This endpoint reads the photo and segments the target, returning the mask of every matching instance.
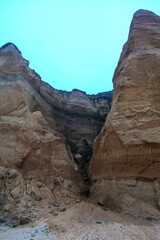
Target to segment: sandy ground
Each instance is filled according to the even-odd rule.
[[[35,220],[32,224],[28,224],[20,227],[12,228],[0,228],[0,240],[52,240],[56,239],[63,240],[129,240],[160,240],[160,223],[152,223],[144,221],[137,220],[126,216],[121,214],[116,213],[109,211],[105,211],[99,207],[90,203],[84,202],[82,202],[74,204],[75,205],[63,212],[59,213],[56,217],[49,214],[44,215],[41,219]]]

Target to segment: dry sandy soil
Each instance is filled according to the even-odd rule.
[[[105,211],[100,207],[87,202],[82,201],[73,205],[65,211],[59,212],[57,216],[53,216],[52,214],[44,214],[40,217],[36,218],[34,222],[20,227],[12,228],[4,228],[4,227],[0,229],[0,240],[50,240],[54,239],[65,240],[127,240],[160,240],[160,223],[150,222],[137,220],[127,216],[117,213],[110,211]]]

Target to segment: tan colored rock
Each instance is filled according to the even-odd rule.
[[[29,63],[22,56],[20,52],[14,44],[9,43],[3,46],[0,50],[0,126],[0,157],[2,166],[9,167],[15,167],[22,168],[26,171],[33,170],[43,169],[51,171],[53,176],[53,171],[58,171],[62,177],[63,176],[74,178],[76,174],[76,167],[72,158],[71,153],[67,149],[64,142],[61,138],[55,136],[56,132],[54,128],[56,125],[55,121],[52,116],[53,112],[52,108],[41,96],[38,92],[40,87],[41,81],[40,77],[32,70],[28,67]],[[52,128],[49,127],[48,123],[52,124]],[[66,166],[67,171],[64,170]]]
[[[152,181],[160,178],[160,88],[160,25],[160,17],[151,12],[143,10],[139,10],[134,15],[131,25],[128,40],[124,47],[117,67],[113,78],[114,90],[112,106],[111,110],[107,118],[104,126],[100,134],[96,139],[94,144],[93,157],[91,163],[90,170],[91,180],[98,180],[91,189],[93,195],[97,196],[108,192],[108,197],[113,205],[120,206],[120,199],[125,192],[130,195],[134,188],[134,197],[148,201],[153,203],[157,201],[153,186],[143,181]],[[138,186],[131,186],[125,183],[126,186],[121,188],[118,185],[118,179],[125,179],[126,183],[130,179],[141,179],[142,182],[137,182]],[[105,179],[106,182],[100,191],[101,179]],[[106,190],[110,185],[110,191]],[[113,181],[110,183],[106,181]]]
[[[78,172],[69,148],[65,145],[64,136],[55,130],[56,122],[53,117],[54,113],[53,108],[47,103],[39,93],[41,81],[40,77],[32,70],[28,67],[28,63],[22,56],[19,50],[12,44],[8,44],[0,48],[0,177],[2,181],[0,183],[0,212],[7,211],[7,204],[14,204],[13,213],[6,218],[15,218],[17,211],[22,212],[24,207],[42,206],[50,200],[55,199],[53,192],[55,187],[54,182],[61,177],[61,188],[68,188],[65,182],[71,183],[73,187],[68,189],[78,194],[83,186],[82,180]],[[40,187],[39,182],[42,183]]]
[[[20,76],[27,80],[32,85],[34,85],[34,88],[38,90],[40,86],[40,76],[33,70],[28,67],[29,65],[29,61],[25,60],[22,56],[20,51],[19,50],[15,45],[11,43],[8,43],[6,44],[0,48],[0,73],[5,74],[6,72],[8,76],[8,74],[13,74],[12,77],[12,81],[14,76],[15,75]]]
[[[4,209],[3,207],[4,212],[9,212],[13,210],[14,208],[14,206],[12,204],[8,203],[4,206]]]
[[[71,155],[66,148],[63,140],[55,136],[50,132],[48,127],[40,112],[34,112],[31,116],[27,118],[7,117],[1,117],[0,126],[0,131],[1,135],[0,142],[0,150],[1,162],[2,166],[9,167],[17,167],[26,171],[36,171],[43,172],[43,179],[45,174],[51,176],[55,175],[60,176],[73,179],[76,178],[76,167],[74,163]]]
[[[91,116],[89,115],[93,115],[93,116],[97,114],[97,110],[89,99],[86,93],[78,90],[74,89],[71,93],[68,99],[67,106],[67,110],[70,112],[86,115]]]
[[[6,204],[15,203],[15,211],[13,211],[13,217],[17,216],[16,209],[21,213],[24,207],[29,208],[45,205],[46,199],[56,201],[55,188],[60,187],[60,194],[63,188],[78,194],[87,190],[83,183],[71,153],[70,148],[65,143],[69,141],[75,146],[82,142],[86,142],[81,149],[83,156],[90,158],[91,146],[93,140],[100,130],[104,120],[101,116],[100,112],[94,103],[84,92],[76,90],[71,92],[59,91],[53,88],[46,83],[42,81],[39,75],[29,68],[29,62],[24,59],[21,53],[14,44],[9,43],[0,48],[0,178],[3,180],[0,183],[0,211],[3,211]],[[107,106],[107,110],[109,104],[106,99],[102,104]]]
[[[71,92],[59,91],[53,88],[48,84],[42,81],[39,75],[29,68],[29,62],[22,57],[21,53],[15,45],[11,43],[9,43],[0,48],[0,116],[11,116],[24,117],[28,116],[33,112],[40,111],[45,119],[56,135],[64,139],[71,139],[76,145],[80,139],[81,140],[85,139],[91,146],[94,139],[99,133],[104,122],[104,120],[110,109],[110,100],[108,101],[104,93],[102,98],[100,94],[93,96],[89,96],[84,92],[75,89]],[[84,150],[84,155],[86,155],[87,150]]]
[[[42,183],[43,182],[39,181],[38,180],[37,185],[40,189],[42,187]]]

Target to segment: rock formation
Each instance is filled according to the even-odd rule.
[[[0,223],[9,219],[18,223],[26,223],[30,221],[35,213],[35,208],[43,209],[47,213],[51,207],[52,213],[62,205],[64,210],[66,205],[79,200],[79,194],[87,190],[81,175],[87,180],[87,170],[92,153],[92,144],[95,137],[99,134],[94,143],[93,155],[89,169],[89,173],[91,181],[90,198],[102,205],[114,210],[121,211],[145,218],[158,218],[160,206],[160,104],[160,69],[160,17],[150,11],[140,10],[134,14],[130,29],[128,40],[124,47],[113,78],[114,92],[112,101],[112,92],[107,92],[94,95],[88,95],[84,92],[75,89],[71,92],[57,90],[41,80],[40,76],[33,70],[29,68],[29,62],[23,58],[18,48],[14,44],[9,43],[0,48],[0,213]],[[105,123],[101,131],[104,120]]]
[[[107,93],[103,93],[96,95],[88,95],[84,92],[75,89],[71,92],[63,91],[59,91],[53,88],[48,84],[42,81],[40,88],[40,94],[47,103],[52,106],[53,112],[53,118],[57,124],[53,125],[55,130],[61,133],[65,136],[66,142],[71,148],[72,154],[80,153],[84,159],[88,161],[90,160],[92,153],[92,145],[93,141],[100,131],[103,125],[106,116],[110,110],[112,96],[112,92]]]
[[[110,109],[111,103],[112,92],[95,95],[88,95],[84,92],[75,89],[71,92],[59,91],[53,88],[48,84],[42,81],[39,75],[29,68],[29,62],[24,59],[18,49],[14,44],[8,43],[1,48],[0,53],[0,65],[1,83],[3,91],[1,89],[0,104],[0,116],[27,116],[31,112],[40,111],[55,135],[61,137],[67,144],[70,147],[73,154],[79,154],[82,156],[81,160],[78,164],[86,176],[87,167],[92,154],[92,144],[94,139],[99,133],[105,120],[105,118]],[[6,91],[7,88],[8,94]]]
[[[28,66],[28,62],[24,60],[19,50],[12,44],[8,44],[0,49],[0,180],[0,210],[9,214],[8,219],[12,214],[15,218],[16,211],[24,209],[30,202],[30,206],[34,205],[36,201],[50,200],[54,198],[53,193],[55,186],[59,185],[71,191],[77,192],[81,191],[81,179],[69,148],[65,144],[64,140],[57,136],[56,132],[49,124],[50,122],[54,127],[55,121],[52,117],[53,111],[51,106],[41,97],[39,93],[41,81],[39,76],[32,70]],[[45,119],[43,114],[46,114],[46,121]],[[79,186],[76,184],[79,180]]]
[[[57,165],[64,163],[64,173],[65,171],[65,164],[69,171],[70,167],[74,171],[72,156],[66,148],[63,140],[55,136],[56,131],[52,128],[50,128],[47,122],[44,118],[41,112],[46,113],[47,117],[53,112],[51,106],[45,102],[41,96],[36,92],[36,88],[40,88],[40,78],[35,72],[28,67],[28,62],[22,58],[21,54],[17,48],[13,44],[9,44],[0,49],[0,123],[1,127],[0,128],[1,134],[0,143],[1,141],[0,148],[1,164],[6,167],[16,166],[20,168],[30,164],[32,169],[40,167],[47,165],[50,169],[50,164]],[[37,86],[34,89],[31,85]],[[58,151],[58,147],[63,150]],[[54,118],[51,122],[55,123]]]
[[[80,169],[85,169],[85,175],[87,171],[87,165],[90,159],[92,152],[92,142],[100,130],[106,115],[110,109],[111,100],[110,97],[113,93],[103,93],[96,96],[89,96],[83,92],[75,89],[71,92],[59,91],[53,88],[48,84],[42,81],[40,77],[36,72],[29,68],[29,62],[24,59],[21,53],[14,44],[9,43],[0,48],[0,180],[0,210],[4,213],[3,216],[14,218],[17,210],[21,215],[23,210],[38,204],[37,201],[41,202],[39,206],[45,205],[48,206],[48,201],[52,201],[56,202],[55,189],[62,188],[75,194],[85,191],[83,181],[78,171],[77,163]],[[75,153],[75,163],[72,153]],[[79,153],[80,158],[77,157]]]
[[[147,213],[154,216],[153,210],[149,213],[148,204],[159,207],[160,203],[160,135],[160,62],[160,17],[150,11],[140,10],[134,14],[130,29],[128,40],[123,48],[118,65],[115,71],[113,79],[114,89],[112,107],[101,132],[94,142],[93,156],[91,161],[90,170],[90,175],[93,182],[91,189],[91,197],[102,204],[111,208],[132,213],[141,214]]]

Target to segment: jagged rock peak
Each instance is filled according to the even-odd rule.
[[[157,28],[160,22],[160,17],[154,13],[150,11],[146,10],[142,10],[142,9],[134,13],[131,25],[130,32],[134,30],[133,29],[132,26],[135,25],[134,27],[136,31],[137,29],[137,28],[141,30],[140,35],[144,34],[143,33],[143,29],[145,29],[148,35],[149,33],[150,35],[151,30],[152,32],[156,32],[155,27]],[[140,23],[141,27],[139,25]]]
[[[23,58],[21,51],[18,49],[16,45],[10,42],[8,43],[7,43],[1,47],[0,48],[0,72],[3,68],[3,71],[6,70],[8,71],[10,68],[10,71],[14,72],[18,70],[18,67],[20,71],[20,65],[22,71],[22,65],[26,65],[28,67],[30,62]],[[4,67],[5,66],[7,67]]]
[[[21,52],[17,47],[16,45],[10,42],[9,42],[5,44],[0,48],[0,51],[15,51],[19,53],[20,55],[21,53]]]

